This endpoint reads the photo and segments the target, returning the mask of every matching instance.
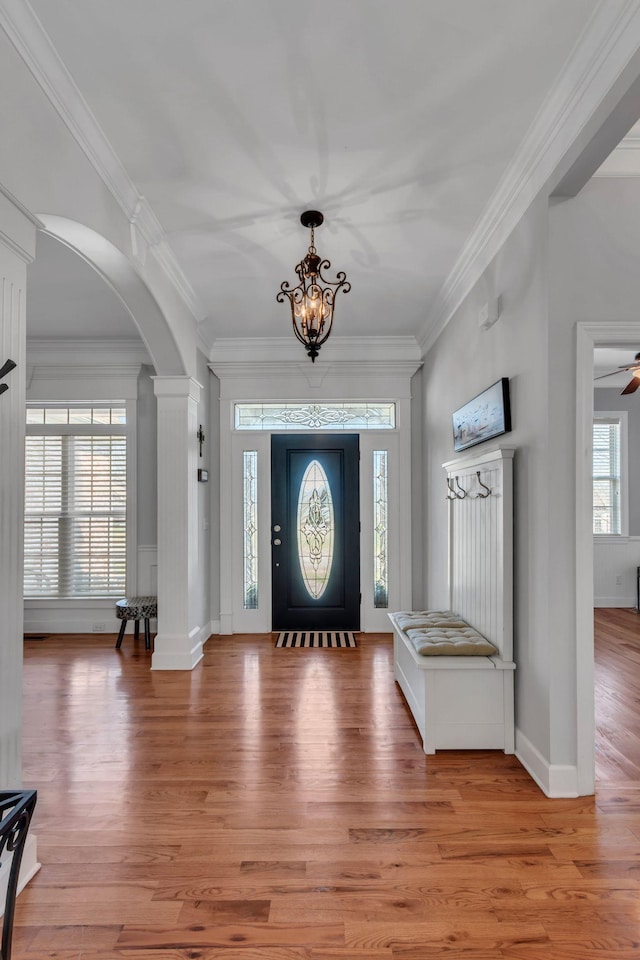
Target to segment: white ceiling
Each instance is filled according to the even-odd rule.
[[[208,344],[218,337],[288,335],[288,308],[274,301],[282,280],[295,278],[293,268],[306,251],[308,233],[299,225],[299,214],[309,206],[324,211],[326,221],[316,234],[317,250],[348,275],[353,290],[336,307],[336,330],[345,336],[418,334],[439,291],[516,150],[550,91],[596,5],[594,0],[330,0],[320,5],[301,0],[86,0],[31,0],[31,5],[135,185],[150,204],[201,307],[201,333]],[[52,241],[40,243],[29,292],[29,330],[64,335],[129,336],[126,317],[92,291]]]

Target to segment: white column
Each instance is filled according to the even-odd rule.
[[[0,368],[8,358],[18,364],[1,382],[10,388],[0,395],[0,789],[16,789],[22,787],[21,737],[22,733],[23,641],[23,533],[24,511],[24,451],[26,384],[26,323],[25,300],[27,264],[35,257],[36,221],[0,190]],[[36,836],[30,831],[24,849],[18,885],[19,891],[39,869]],[[11,858],[5,858],[0,865],[0,914],[4,903]]]
[[[18,366],[1,381],[10,388],[0,396],[0,789],[11,789],[21,787],[21,729],[23,626],[23,542],[26,330],[25,297],[27,264],[34,259],[36,230],[34,221],[5,195],[0,192],[0,368],[8,358]]]
[[[157,402],[158,428],[158,633],[155,639],[152,670],[191,670],[203,656],[203,641],[207,625],[196,623],[196,603],[198,547],[197,448],[197,406],[202,386],[189,377],[154,377],[154,386]]]

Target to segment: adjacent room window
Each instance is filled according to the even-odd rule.
[[[625,412],[619,413],[599,413],[594,416],[593,431],[593,531],[595,535],[627,535],[627,499],[626,466],[627,416]]]
[[[127,499],[127,420],[125,403],[117,405],[29,405],[27,411],[25,472],[24,593],[26,598],[89,598],[126,595]]]

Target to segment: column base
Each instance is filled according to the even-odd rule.
[[[200,628],[196,628],[194,636],[179,635],[157,634],[154,643],[155,648],[152,658],[151,670],[192,670],[203,657],[203,644],[200,634]]]

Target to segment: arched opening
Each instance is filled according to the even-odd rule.
[[[110,634],[117,630],[113,601],[126,595],[148,595],[157,593],[157,407],[152,378],[159,368],[175,372],[184,368],[165,317],[135,270],[114,247],[92,231],[70,221],[53,218],[52,229],[38,233],[35,261],[28,268],[26,325],[27,341],[27,465],[25,548],[25,636],[35,638],[53,633],[93,632]],[[109,504],[91,500],[93,490],[111,490]],[[126,476],[126,497],[118,498],[118,476]],[[110,427],[103,422],[110,409],[118,414]],[[69,424],[55,427],[66,412]]]
[[[187,372],[186,364],[167,319],[147,285],[124,254],[109,241],[92,229],[75,221],[55,215],[38,214],[43,233],[58,240],[76,253],[100,275],[119,299],[138,331],[149,353],[157,375],[185,376]]]

